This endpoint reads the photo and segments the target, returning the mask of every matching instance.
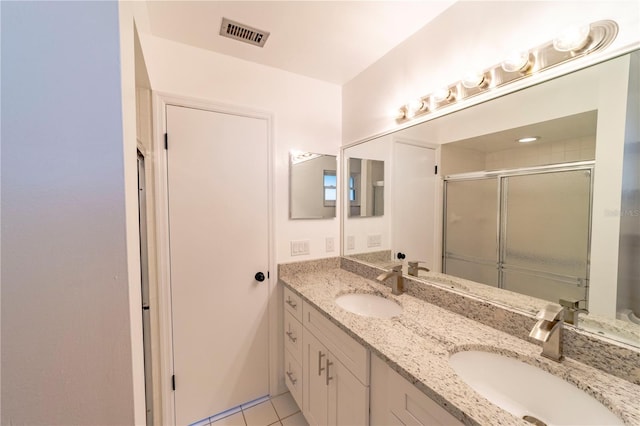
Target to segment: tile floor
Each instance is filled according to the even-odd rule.
[[[197,424],[199,426],[208,426],[206,425],[218,426],[309,426],[295,401],[289,392],[253,404],[243,405],[240,410],[225,417],[217,419],[211,418],[209,422],[204,421]]]

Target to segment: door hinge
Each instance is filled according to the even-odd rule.
[[[164,136],[164,147],[166,151],[168,148],[168,133],[165,133]]]
[[[172,390],[175,391],[176,389],[175,375],[172,375]]]
[[[435,170],[434,174],[436,174],[437,176],[438,172],[438,165],[435,165]]]
[[[268,280],[270,277],[270,273],[268,270],[267,275]]]

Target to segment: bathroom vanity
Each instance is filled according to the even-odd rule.
[[[499,402],[491,402],[467,384],[451,365],[451,355],[469,350],[498,354],[560,378],[593,401],[594,408],[602,410],[614,420],[608,424],[640,424],[640,386],[622,373],[612,374],[602,371],[596,361],[581,362],[571,357],[577,352],[569,347],[564,360],[557,362],[541,357],[541,346],[519,336],[536,321],[532,316],[519,324],[508,309],[493,309],[488,304],[421,280],[405,279],[407,290],[403,295],[392,295],[389,287],[374,280],[384,269],[357,263],[343,257],[279,265],[279,280],[284,286],[284,334],[286,383],[310,424],[386,425],[395,424],[435,424],[528,425],[535,419],[544,421],[536,411],[526,416],[511,414],[512,409]],[[378,318],[375,313],[364,315],[353,313],[337,304],[335,299],[346,294],[368,294],[388,300],[402,307],[401,314],[388,318]],[[492,315],[495,323],[511,322],[512,331],[488,325],[487,314],[480,312],[483,308]],[[616,369],[615,348],[600,361]],[[466,314],[456,313],[452,306],[468,306]],[[622,346],[637,360],[640,354],[635,349]],[[568,411],[571,404],[567,398],[558,400]],[[565,339],[571,346],[574,336],[569,332]],[[530,383],[521,383],[520,387],[536,387]],[[535,389],[543,394],[547,389]]]

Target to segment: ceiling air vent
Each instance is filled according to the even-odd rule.
[[[237,22],[232,21],[226,18],[223,18],[220,30],[220,35],[230,38],[248,43],[256,46],[263,47],[270,33],[260,30],[251,27]]]

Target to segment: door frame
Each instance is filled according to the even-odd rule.
[[[267,281],[268,285],[268,316],[269,392],[274,395],[278,389],[278,350],[276,342],[278,341],[278,315],[275,297],[277,288],[275,255],[275,237],[274,175],[275,169],[273,139],[273,113],[264,111],[162,92],[153,91],[152,97],[153,119],[153,158],[155,169],[154,181],[156,190],[156,201],[155,206],[156,218],[155,229],[157,237],[157,274],[160,360],[160,383],[155,385],[160,387],[163,424],[175,424],[175,402],[172,386],[173,360],[170,273],[170,260],[168,203],[168,167],[164,135],[166,131],[166,107],[171,105],[245,117],[265,120],[267,124],[267,166],[268,192],[267,196],[268,234],[268,266],[270,272],[274,272]]]

